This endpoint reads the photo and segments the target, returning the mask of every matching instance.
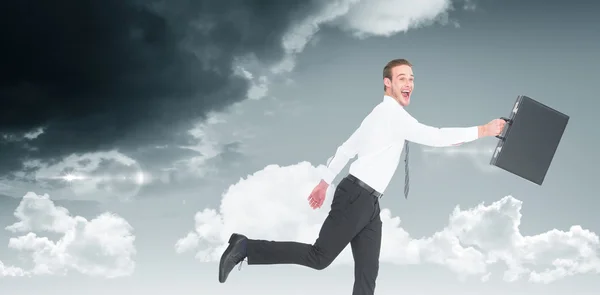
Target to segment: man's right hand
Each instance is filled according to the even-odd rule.
[[[325,181],[321,180],[313,190],[309,196],[308,198],[309,204],[313,209],[316,209],[321,207],[324,201],[326,196],[326,192],[329,186]]]

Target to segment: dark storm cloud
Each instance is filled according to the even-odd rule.
[[[198,0],[149,1],[115,0],[91,1],[69,0],[61,2],[34,0],[30,1],[4,1],[0,6],[0,31],[3,37],[0,64],[0,174],[21,169],[22,160],[29,157],[51,160],[73,153],[90,152],[115,148],[130,150],[146,145],[181,144],[188,139],[185,130],[193,120],[203,117],[208,111],[220,109],[244,98],[248,85],[242,78],[232,76],[233,57],[251,53],[265,62],[275,61],[282,57],[281,38],[293,22],[310,13],[314,6],[307,0],[232,0],[228,1]],[[25,133],[34,131],[38,127],[45,127],[44,133],[33,140],[20,140]]]
[[[148,153],[143,156],[153,155],[162,160],[151,160],[153,166],[145,165],[145,168],[153,172],[154,180],[148,184],[145,184],[138,195],[145,198],[162,197],[168,197],[172,196],[173,190],[173,186],[177,186],[177,194],[194,196],[198,195],[198,190],[210,189],[221,184],[228,184],[237,182],[241,178],[263,167],[248,166],[252,159],[243,153],[243,143],[238,141],[234,141],[223,145],[219,154],[207,159],[202,165],[207,168],[208,174],[203,177],[199,178],[192,175],[185,169],[172,169],[164,171],[159,170],[168,166],[179,158],[172,158],[174,155],[183,158],[188,157],[181,157],[183,150],[179,153],[165,152],[163,157],[156,153]],[[212,170],[213,167],[219,167],[218,171]],[[194,156],[199,156],[195,152]],[[219,194],[218,190],[214,193]],[[165,158],[170,160],[164,161]]]

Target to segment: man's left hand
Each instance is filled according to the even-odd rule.
[[[487,123],[484,127],[484,135],[487,136],[497,136],[501,134],[503,130],[506,123],[506,121],[502,119],[495,119]]]
[[[311,193],[308,198],[309,204],[311,208],[316,209],[321,207],[324,202],[326,196],[326,192],[329,186],[325,181],[321,180],[319,184],[315,187]]]

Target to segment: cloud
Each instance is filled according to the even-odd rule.
[[[445,24],[449,22],[448,15],[450,11],[454,9],[452,0],[424,0],[416,2],[408,0],[333,0],[325,2],[312,13],[294,25],[283,37],[283,44],[286,54],[280,63],[276,64],[271,70],[275,73],[280,73],[290,71],[294,68],[295,64],[294,58],[296,54],[302,52],[319,31],[322,26],[333,26],[349,33],[358,38],[377,37],[387,37],[410,30],[436,23]],[[465,4],[462,9],[473,10],[475,6],[473,1],[465,0],[469,5]],[[463,2],[459,0],[453,2]]]
[[[193,138],[198,139],[193,145],[185,146],[183,147],[196,152],[197,152],[197,155],[174,162],[173,167],[177,170],[193,177],[201,177],[206,175],[216,168],[208,165],[208,161],[217,157],[226,149],[222,143],[222,137],[213,126],[226,123],[222,116],[218,114],[212,114],[209,120],[195,125],[189,132]]]
[[[201,182],[214,180],[220,176],[220,172],[228,169],[240,159],[245,158],[244,141],[252,137],[252,132],[248,130],[251,125],[248,121],[241,118],[238,114],[232,113],[228,114],[216,113],[211,113],[205,121],[195,124],[193,128],[189,130],[190,138],[189,144],[178,147],[179,157],[169,157],[168,154],[175,155],[175,150],[167,148],[154,148],[155,152],[162,149],[164,154],[149,153],[143,157],[152,158],[154,165],[145,165],[145,172],[150,175],[144,185],[145,193],[151,191],[154,195],[157,189],[163,188],[171,190],[168,186],[173,184],[180,185],[193,183],[197,185]],[[161,157],[165,157],[164,161],[156,161]],[[245,124],[241,128],[240,124]]]
[[[105,0],[91,6],[72,0],[57,6],[39,0],[32,2],[14,1],[0,11],[0,16],[6,23],[0,30],[5,39],[2,68],[11,75],[0,84],[0,95],[7,99],[0,100],[0,175],[26,169],[22,163],[34,160],[50,164],[70,155],[114,151],[129,155],[150,147],[161,146],[177,150],[193,140],[187,130],[199,120],[205,119],[210,112],[219,112],[244,99],[259,99],[268,95],[268,86],[276,79],[286,79],[280,74],[293,70],[295,58],[315,36],[322,26],[336,26],[357,36],[388,36],[440,20],[452,9],[451,0],[422,0],[417,4],[404,0],[344,0],[322,1],[300,0],[279,1],[271,0],[225,1],[130,1]],[[33,18],[39,26],[29,25]],[[71,11],[67,16],[63,12],[66,7]]]
[[[403,32],[425,26],[431,25],[437,22],[444,24],[448,24],[448,12],[453,9],[452,0],[426,0],[422,1],[400,0],[375,0],[365,1],[359,1],[342,17],[336,22],[341,28],[347,30],[357,37],[362,38],[373,36],[383,36],[388,37]]]
[[[19,221],[5,228],[8,232],[19,233],[24,235],[10,238],[8,247],[21,253],[28,254],[34,264],[31,270],[14,267],[8,267],[0,262],[0,273],[4,276],[45,275],[65,275],[69,272],[75,271],[85,275],[112,278],[132,275],[135,265],[133,258],[136,253],[134,245],[135,237],[132,233],[132,228],[125,219],[107,212],[91,220],[86,219],[80,216],[71,216],[66,208],[55,205],[48,195],[40,195],[30,192],[24,196],[21,202],[13,214]],[[57,236],[61,237],[56,242],[47,237],[39,236],[39,232]]]
[[[2,263],[2,261],[0,261],[0,278],[5,277],[16,277],[25,276],[26,272],[22,269],[17,267],[11,266],[7,266]]]
[[[496,142],[476,141],[457,146],[447,147],[436,147],[420,146],[422,152],[426,160],[426,163],[435,165],[440,160],[452,160],[457,159],[461,160],[465,159],[472,163],[476,168],[483,172],[491,173],[501,171],[496,167],[489,164],[496,146]],[[445,161],[443,165],[447,165]]]
[[[265,66],[280,60],[285,53],[280,41],[292,21],[306,16],[316,4],[308,0],[270,1],[156,1],[106,0],[90,6],[74,0],[51,6],[46,1],[15,2],[3,7],[0,16],[5,22],[0,31],[5,38],[4,54],[1,63],[10,76],[5,78],[0,86],[0,122],[0,166],[4,173],[20,170],[25,159],[55,160],[74,153],[85,153],[117,149],[124,151],[152,145],[177,145],[185,143],[190,125],[211,111],[219,111],[247,97],[249,90],[252,97],[260,97],[265,81],[257,74],[255,89],[247,78],[236,73],[239,58],[255,59]],[[38,26],[29,24],[33,18]],[[62,13],[68,7],[69,14]]]
[[[548,283],[569,276],[594,272],[600,273],[600,260],[598,256],[600,245],[598,235],[575,225],[567,231],[553,230],[525,237],[519,230],[522,202],[510,195],[488,205],[481,204],[467,209],[456,207],[449,217],[447,225],[429,237],[415,238],[402,228],[400,218],[392,215],[389,209],[382,208],[383,234],[381,262],[395,264],[431,264],[444,266],[462,278],[476,276],[485,281],[492,276],[491,266],[501,262],[506,268],[502,276],[505,281],[513,282],[522,279],[540,283]],[[319,180],[317,169],[305,161],[296,165],[284,166],[270,165],[231,186],[224,192],[219,210],[207,208],[197,213],[194,218],[195,225],[193,230],[176,242],[175,249],[176,253],[195,252],[198,260],[210,262],[218,261],[230,234],[236,232],[245,234],[252,238],[272,240],[295,240],[312,244],[316,238],[322,222],[328,213],[334,187],[330,187],[326,203],[322,209],[314,211],[308,206],[306,198]],[[333,264],[338,265],[351,264],[353,260],[348,246]]]
[[[16,173],[17,176],[21,176],[25,179],[31,179],[35,181],[37,187],[51,191],[62,198],[93,200],[101,201],[113,199],[128,200],[136,196],[144,184],[151,181],[151,175],[142,169],[137,161],[115,150],[110,151],[80,154],[73,154],[59,161],[49,164],[36,161],[25,161],[25,167],[34,169],[29,173]]]

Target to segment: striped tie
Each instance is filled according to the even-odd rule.
[[[409,189],[409,171],[408,164],[409,166],[408,156],[409,150],[408,141],[405,141],[404,149],[405,153],[405,184],[404,191],[405,197],[407,200]]]

